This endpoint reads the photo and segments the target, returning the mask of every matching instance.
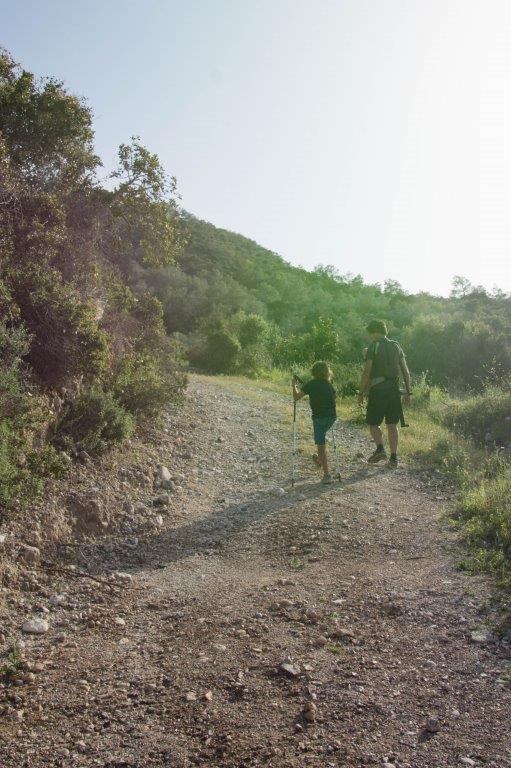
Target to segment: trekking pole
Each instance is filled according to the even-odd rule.
[[[297,449],[296,426],[297,401],[293,399],[293,449],[292,468],[292,472],[291,481],[292,487],[294,487],[296,478],[297,460]],[[297,375],[293,373],[293,381],[303,384],[302,379]]]
[[[295,484],[296,468],[296,416],[297,404],[295,399],[293,402],[293,445],[292,468],[291,484],[293,488]]]
[[[408,427],[409,425],[406,421],[403,408],[402,401],[402,395],[406,394],[407,393],[400,391],[400,426],[403,428]]]
[[[341,482],[341,475],[339,455],[338,450],[337,443],[335,435],[336,427],[336,423],[333,424],[332,431],[332,439],[336,465],[336,476],[339,482]]]

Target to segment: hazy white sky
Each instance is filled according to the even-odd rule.
[[[110,170],[118,143],[137,133],[178,179],[184,207],[200,217],[253,238],[296,264],[311,267],[318,263],[332,263],[343,272],[361,273],[370,283],[396,278],[409,290],[447,293],[453,274],[463,274],[475,283],[511,291],[511,6],[509,0],[188,0],[45,0],[0,0],[0,40],[28,70],[61,77],[72,91],[86,96],[94,111],[98,150]]]

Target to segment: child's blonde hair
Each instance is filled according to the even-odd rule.
[[[331,370],[329,366],[326,362],[322,361],[316,361],[313,365],[311,370],[312,376],[316,379],[323,379],[329,381],[331,380],[333,375]]]

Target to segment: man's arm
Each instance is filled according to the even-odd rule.
[[[366,360],[362,374],[361,378],[359,395],[358,396],[358,400],[360,404],[363,404],[364,396],[368,393],[370,380],[370,376],[372,368],[373,360]]]

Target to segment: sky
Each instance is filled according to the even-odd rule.
[[[96,147],[103,160],[105,176],[115,165],[117,146],[135,134],[158,156],[169,173],[177,177],[183,207],[198,217],[251,238],[293,263],[311,269],[318,264],[332,264],[342,273],[360,274],[370,283],[398,280],[406,290],[448,294],[453,275],[463,275],[476,285],[511,291],[511,7],[509,0],[146,0],[0,0],[0,42],[28,71],[61,78],[72,93],[85,96],[95,115]]]

